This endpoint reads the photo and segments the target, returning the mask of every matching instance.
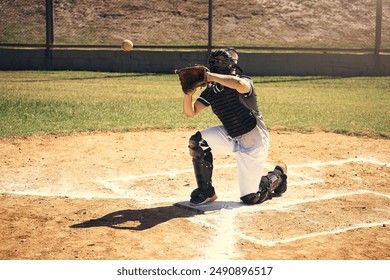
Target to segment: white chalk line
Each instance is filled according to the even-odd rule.
[[[375,195],[385,197],[386,199],[390,199],[390,195],[382,193],[375,192],[368,190],[358,190],[358,191],[342,193],[330,193],[320,196],[311,198],[301,199],[297,199],[293,200],[291,199],[281,202],[272,203],[274,201],[267,201],[259,205],[250,206],[234,208],[234,213],[255,213],[269,211],[285,211],[289,208],[294,207],[298,205],[316,202],[319,202],[327,200],[331,200],[344,197],[367,194]],[[188,219],[195,219],[200,218],[203,216],[196,216]],[[228,211],[232,211],[233,209],[222,209]],[[194,220],[195,224],[199,222]],[[199,223],[201,224],[204,222],[202,221]]]
[[[239,234],[240,238],[251,242],[259,245],[268,246],[272,247],[277,245],[282,244],[289,243],[304,239],[316,237],[326,235],[332,235],[359,229],[370,228],[374,227],[385,226],[390,224],[390,220],[385,220],[387,221],[383,221],[371,223],[362,223],[353,225],[343,228],[333,230],[329,231],[316,232],[302,235],[286,239],[273,241],[265,240],[258,239],[241,233]]]
[[[367,194],[382,196],[389,199],[390,195],[382,193],[375,192],[368,190],[361,190],[357,191],[344,193],[332,193],[317,197],[302,199],[284,201],[280,203],[265,203],[259,207],[258,206],[237,208],[232,212],[228,210],[221,211],[216,219],[213,223],[208,222],[201,216],[197,216],[189,218],[194,223],[213,229],[216,233],[214,242],[220,239],[224,239],[225,234],[225,228],[219,226],[221,220],[231,224],[231,231],[228,237],[225,241],[225,245],[228,249],[234,247],[238,238],[252,242],[263,246],[272,247],[281,244],[289,243],[305,239],[312,238],[324,235],[331,235],[358,229],[382,226],[390,223],[390,221],[377,222],[373,223],[362,223],[330,231],[315,232],[286,239],[274,240],[276,241],[259,239],[245,233],[237,231],[233,224],[234,218],[240,213],[248,212],[252,213],[256,212],[273,211],[287,211],[289,207],[315,202],[335,199],[348,196]],[[323,182],[323,179],[314,179],[307,175],[296,172],[291,172],[291,169],[307,168],[312,168],[319,169],[325,166],[334,165],[339,166],[348,163],[358,162],[361,163],[367,163],[384,166],[389,166],[389,164],[380,161],[360,158],[326,162],[316,162],[303,165],[294,165],[288,167],[288,173],[305,180],[293,183],[289,182],[289,186],[304,186],[311,185]],[[219,248],[216,243],[211,243],[212,248],[206,251],[218,251]],[[235,257],[218,254],[216,256],[217,259],[230,258]],[[230,217],[229,220],[225,218]]]
[[[288,184],[291,186],[302,186],[315,184],[323,182],[323,180],[314,178],[302,173],[298,173],[298,172],[290,169],[308,168],[317,169],[326,166],[334,165],[339,166],[348,163],[368,163],[383,166],[390,166],[390,164],[375,159],[371,159],[359,157],[349,159],[333,161],[321,162],[313,162],[304,164],[288,165],[288,175],[298,176],[305,180],[298,182],[292,182]],[[120,181],[124,182],[129,183],[146,179],[164,176],[171,177],[177,177],[178,174],[193,173],[193,169],[173,169],[171,170],[153,173],[149,173],[140,175],[133,175],[122,177],[117,177],[109,179],[101,180],[96,181],[106,187],[113,189],[113,191],[121,193],[122,192],[118,186],[113,187],[113,184],[108,184],[105,182],[111,182]],[[237,164],[227,164],[223,165],[215,165],[214,168],[215,170],[224,169],[228,169],[235,168]],[[272,168],[270,165],[268,168]]]
[[[207,222],[206,219],[213,219],[213,217],[207,216],[196,216],[188,218],[190,220],[194,223],[218,231],[222,231],[218,221],[224,221],[226,217],[230,217],[231,222],[233,217],[246,212],[252,213],[270,211],[286,211],[288,207],[296,206],[296,205],[335,199],[343,197],[367,194],[382,196],[390,200],[390,195],[366,190],[361,190],[359,191],[336,194],[328,194],[314,198],[291,201],[287,201],[283,203],[275,204],[263,204],[256,206],[243,207],[234,209],[235,211],[224,209],[220,212],[213,223]],[[368,223],[362,223],[351,226],[330,231],[317,232],[306,234],[291,238],[273,241],[256,238],[247,234],[238,232],[233,229],[234,235],[242,239],[265,246],[274,246],[278,244],[293,242],[298,240],[320,236],[340,233],[356,229],[374,227],[382,225],[386,225],[390,223],[390,221],[387,220],[382,222]],[[220,234],[224,234],[223,230]]]
[[[81,191],[76,188],[74,190],[66,191],[59,191],[55,192],[52,190],[34,189],[31,183],[24,183],[16,182],[11,185],[7,184],[6,188],[1,189],[1,184],[0,187],[0,192],[17,195],[22,195],[45,196],[50,197],[61,196],[80,199],[107,198],[111,199],[130,198],[134,198],[142,204],[144,197],[143,192],[140,192],[128,185],[129,184],[146,179],[164,176],[171,177],[177,177],[177,175],[188,173],[193,173],[193,169],[182,169],[180,170],[175,169],[171,170],[139,175],[132,175],[107,179],[96,179],[93,183],[97,183],[109,191],[110,192],[97,192],[85,190]],[[359,157],[349,159],[324,162],[314,162],[303,164],[289,165],[288,168],[289,177],[291,178],[295,176],[303,180],[289,181],[289,186],[293,186],[302,187],[316,184],[324,182],[321,178],[314,178],[309,175],[302,173],[295,169],[303,168],[308,169],[312,168],[316,169],[320,167],[331,165],[340,165],[353,162],[374,164],[382,166],[390,166],[390,164],[374,159]],[[216,165],[215,170],[224,169],[228,169],[235,168],[237,164],[227,164],[223,165]],[[149,203],[161,202],[161,198],[156,197],[156,201],[147,201]],[[125,189],[115,182],[127,183]],[[267,168],[273,168],[270,164]],[[177,197],[170,197],[175,199]]]
[[[383,162],[375,159],[371,159],[362,157],[354,157],[356,158],[351,158],[349,159],[332,161],[322,162],[318,161],[312,162],[308,164],[299,164],[292,166],[295,168],[308,168],[306,167],[313,168],[317,168],[325,166],[333,165],[338,166],[343,165],[347,163],[367,163],[377,165],[390,167],[390,163]]]
[[[389,166],[390,168],[390,163],[386,163],[375,159],[371,159],[360,157],[354,158],[334,161],[320,162],[315,161],[310,163],[302,164],[288,165],[288,173],[291,173],[291,169],[306,168],[313,168],[315,169],[319,167],[334,165],[339,166],[348,163],[368,163],[383,166]],[[132,181],[141,180],[152,177],[158,177],[162,176],[175,177],[179,174],[189,173],[193,173],[193,169],[173,169],[171,170],[158,172],[139,175],[131,175],[129,176],[112,178],[105,181],[123,181],[128,182]],[[215,165],[214,167],[216,170],[221,169],[226,169],[235,168],[237,164],[226,164],[222,165]],[[308,177],[308,175],[300,174],[300,176],[304,177]],[[270,164],[267,168],[273,168]]]
[[[182,174],[189,173],[193,173],[193,169],[172,169],[172,170],[150,173],[139,175],[132,175],[121,177],[117,177],[109,179],[104,180],[100,180],[97,182],[102,182],[104,181],[108,182],[119,181],[127,182],[138,181],[150,178],[165,176],[166,177],[177,177],[177,175]],[[236,165],[234,164],[227,164],[223,165],[218,165],[213,168],[217,170],[222,169],[228,169],[236,167]]]
[[[370,159],[362,157],[356,157],[349,159],[332,161],[322,162],[314,162],[303,164],[289,165],[288,170],[289,176],[297,176],[303,180],[289,182],[289,186],[297,186],[301,187],[318,184],[323,182],[323,179],[319,178],[314,178],[308,175],[293,170],[303,168],[307,169],[310,168],[317,169],[325,166],[334,165],[339,166],[348,163],[367,163],[384,166],[390,166],[389,164],[375,159]],[[164,176],[171,177],[177,177],[177,175],[188,173],[193,173],[193,169],[182,169],[180,170],[174,169],[172,170],[138,175],[134,175],[122,177],[117,177],[109,179],[96,181],[101,185],[115,193],[132,197],[136,197],[131,193],[136,191],[128,189],[124,190],[118,185],[113,183],[119,181],[129,184],[146,179]],[[236,168],[236,164],[226,164],[224,165],[215,165],[215,170]],[[271,166],[267,166],[268,168],[272,168]]]
[[[283,200],[277,202],[272,200],[261,204],[261,207],[253,207],[253,209],[250,207],[244,207],[236,209],[237,212],[263,212],[268,210],[271,211],[286,211],[287,208],[298,206],[296,205],[306,204],[310,203],[323,201],[327,200],[331,200],[343,197],[359,195],[366,194],[370,194],[384,197],[390,200],[390,195],[382,193],[375,192],[368,190],[360,190],[356,191],[343,193],[329,193],[318,197],[306,198]]]
[[[204,222],[202,226],[207,226],[214,229],[214,233],[211,241],[208,246],[210,247],[205,250],[204,258],[209,260],[212,259],[229,259],[240,258],[240,253],[236,249],[236,240],[237,232],[236,227],[234,221],[235,215],[228,214],[224,214],[224,211],[222,211],[213,217],[213,223]]]
[[[371,223],[359,224],[339,229],[328,231],[310,233],[282,240],[263,240],[237,231],[234,225],[234,219],[237,214],[246,212],[285,211],[289,208],[297,205],[355,195],[364,194],[371,194],[381,196],[389,199],[390,195],[366,190],[344,193],[332,193],[317,197],[284,201],[282,200],[275,203],[265,203],[258,207],[242,207],[228,210],[223,209],[213,218],[209,215],[194,216],[187,219],[195,223],[215,230],[215,239],[211,244],[212,248],[207,251],[207,258],[225,259],[237,256],[235,246],[237,237],[258,244],[265,246],[273,246],[319,236],[340,233],[356,229],[374,227],[382,225],[388,225],[390,221]],[[76,189],[76,193],[72,192],[63,192],[59,193],[34,191],[25,187],[32,184],[15,183],[11,185],[13,188],[24,187],[26,190],[17,190],[7,191],[4,193],[9,193],[22,195],[53,196],[64,196],[74,198],[85,198],[89,199],[98,198],[136,198],[137,202],[149,204],[155,201],[147,201],[143,193],[135,189],[123,188],[115,182],[132,183],[146,179],[164,176],[171,177],[177,177],[177,175],[188,173],[193,173],[193,169],[183,169],[179,170],[171,170],[139,175],[134,175],[95,180],[94,182],[99,184],[112,193],[105,193],[81,192]],[[389,164],[378,160],[358,157],[350,159],[324,162],[313,162],[304,164],[288,165],[290,179],[296,177],[300,179],[295,182],[289,181],[289,186],[304,186],[318,184],[324,181],[319,178],[313,178],[312,176],[302,173],[297,170],[302,168],[309,169],[320,169],[325,166],[333,165],[337,166],[350,163],[372,164],[389,167]],[[236,164],[215,165],[215,170],[222,169],[228,169],[235,168]],[[207,222],[206,219],[213,219],[213,222]],[[225,239],[227,232],[230,234]],[[156,200],[161,203],[161,199]]]

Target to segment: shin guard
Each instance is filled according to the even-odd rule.
[[[198,188],[206,190],[212,186],[213,159],[211,151],[206,142],[202,139],[201,134],[202,133],[198,132],[190,138],[189,143],[189,151],[192,158],[193,166],[197,184]]]
[[[283,172],[285,172],[286,167],[283,168],[277,165],[274,170],[269,172],[266,176],[262,176],[259,186],[259,191],[256,193],[251,193],[240,198],[246,204],[258,204],[270,199],[272,199],[272,193],[280,194],[285,192],[287,189],[287,175]]]

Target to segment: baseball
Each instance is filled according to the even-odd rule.
[[[127,51],[131,51],[133,49],[133,45],[132,41],[131,41],[127,39],[125,41],[124,39],[121,45],[122,50]]]

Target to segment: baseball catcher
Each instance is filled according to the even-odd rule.
[[[199,205],[214,201],[217,197],[212,181],[213,165],[213,151],[223,152],[235,155],[237,163],[240,198],[244,204],[258,204],[270,199],[275,195],[279,195],[287,191],[287,166],[283,163],[276,165],[273,170],[262,176],[263,169],[267,160],[269,144],[269,134],[257,104],[257,96],[253,82],[250,77],[241,74],[237,74],[237,70],[242,71],[238,64],[238,55],[234,48],[225,48],[213,52],[208,59],[208,68],[199,66],[195,69],[177,70],[184,94],[183,107],[185,116],[193,117],[211,105],[213,113],[218,117],[223,125],[207,128],[197,132],[189,138],[189,150],[192,160],[197,186],[190,195],[190,204]],[[198,98],[193,101],[193,95],[200,86],[206,86]]]

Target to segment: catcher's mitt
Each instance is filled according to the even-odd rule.
[[[181,83],[182,89],[185,94],[187,94],[195,89],[199,87],[205,86],[207,83],[206,78],[206,74],[209,70],[208,68],[202,65],[194,65],[196,66],[191,66],[176,70],[175,69],[175,73],[179,75],[179,79]]]

